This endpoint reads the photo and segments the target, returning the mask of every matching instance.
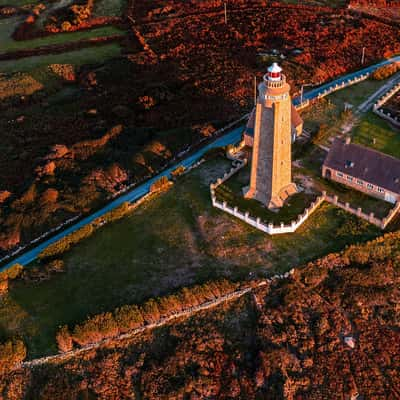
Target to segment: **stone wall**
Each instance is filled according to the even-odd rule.
[[[347,201],[346,203],[340,202],[338,196],[334,195],[329,195],[324,191],[316,199],[302,214],[298,215],[296,219],[287,224],[282,223],[277,225],[263,221],[258,217],[253,217],[247,212],[242,212],[236,207],[231,207],[225,202],[218,201],[216,197],[215,190],[247,164],[247,160],[235,160],[232,167],[229,172],[225,173],[223,177],[218,179],[215,183],[210,183],[210,192],[213,207],[217,208],[237,218],[261,231],[271,235],[293,233],[305,222],[314,211],[318,209],[321,204],[325,201],[354,215],[365,220],[381,229],[385,229],[397,214],[400,210],[400,202],[397,202],[393,208],[389,212],[387,216],[381,219],[377,218],[373,213],[366,214],[361,208],[353,208]]]
[[[393,208],[389,212],[387,216],[382,219],[376,218],[373,212],[368,214],[363,212],[361,208],[352,208],[348,202],[344,203],[339,201],[338,196],[335,195],[333,196],[328,195],[325,193],[324,199],[335,206],[340,208],[358,217],[363,219],[376,226],[384,230],[386,227],[392,220],[399,211],[400,209],[400,202],[397,202]]]
[[[317,98],[319,99],[324,97],[334,92],[345,88],[346,87],[350,86],[365,80],[370,76],[370,73],[365,73],[359,77],[351,79],[345,80],[340,84],[336,84],[335,86],[332,86],[328,89],[323,90],[318,94]]]
[[[247,164],[247,160],[241,161],[238,159],[229,172],[225,173],[223,177],[218,179],[216,183],[211,183],[210,188],[211,198],[213,206],[229,214],[262,231],[271,235],[289,233],[294,233],[308,218],[321,204],[324,200],[324,194],[316,199],[302,214],[298,215],[297,219],[292,221],[288,224],[282,223],[278,225],[262,221],[259,217],[250,216],[249,212],[242,212],[236,207],[233,208],[228,206],[227,202],[219,202],[216,198],[215,189],[222,184],[241,169]]]
[[[322,89],[321,87],[321,91],[317,94],[316,99],[318,100],[334,92],[345,88],[352,85],[356,84],[369,78],[370,74],[371,73],[366,73],[356,78],[344,80],[341,84],[332,85],[327,89]],[[296,110],[301,110],[307,107],[311,104],[310,100],[302,100],[304,101],[300,103],[295,106]]]
[[[395,116],[392,116],[390,112],[385,112],[382,108],[383,105],[398,92],[400,91],[400,83],[399,83],[393,87],[376,102],[373,107],[373,112],[382,118],[388,121],[394,125],[398,127],[400,127],[400,121],[399,117]]]

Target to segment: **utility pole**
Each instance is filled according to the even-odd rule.
[[[227,4],[228,3],[224,2],[224,12],[225,24],[227,24]]]
[[[258,77],[254,76],[254,104],[256,107],[257,103],[257,78]]]
[[[362,52],[361,65],[364,65],[365,59],[365,55],[366,47],[363,47]]]
[[[320,84],[322,83],[320,82],[316,83],[310,83],[304,84],[301,86],[300,97],[300,105],[302,105],[303,101],[304,87],[315,86],[319,85]]]

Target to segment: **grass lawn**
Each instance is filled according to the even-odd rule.
[[[217,198],[219,202],[226,201],[231,208],[237,206],[241,212],[249,212],[252,217],[259,217],[266,223],[271,222],[278,225],[281,222],[288,223],[297,219],[298,215],[303,213],[306,208],[316,199],[318,193],[311,193],[301,192],[291,196],[284,206],[277,212],[270,211],[259,202],[252,199],[245,199],[243,196],[243,187],[248,186],[250,178],[250,166],[249,164],[223,184],[217,188],[216,193]]]
[[[86,64],[99,63],[111,58],[117,57],[121,54],[121,49],[120,45],[116,43],[115,43],[105,45],[85,48],[84,49],[67,52],[60,54],[41,56],[28,57],[17,60],[3,61],[0,62],[0,72],[17,72],[15,71],[23,72],[30,71],[51,64],[70,64],[78,66]]]
[[[333,93],[327,97],[333,103],[343,110],[344,108],[344,103],[348,103],[354,105],[352,106],[357,107],[363,103],[370,96],[378,90],[389,81],[392,77],[385,80],[380,80],[368,79],[359,83],[338,91]]]
[[[356,125],[358,122],[357,118],[351,113],[344,113],[345,103],[351,104],[355,109],[382,86],[387,82],[387,80],[379,81],[370,79],[333,93],[300,112],[304,122],[304,128],[314,135],[318,132],[321,126],[325,127],[324,132],[320,133],[314,140],[320,144],[328,144],[329,138],[336,136],[342,133],[346,126]]]
[[[124,31],[112,26],[106,26],[93,29],[74,32],[53,34],[45,37],[22,41],[16,41],[11,38],[11,34],[15,28],[17,18],[9,18],[5,20],[10,22],[0,25],[0,36],[2,40],[0,48],[0,53],[25,49],[30,49],[43,46],[61,44],[85,39],[115,35],[123,35]]]
[[[99,0],[97,1],[96,1],[94,6],[93,13],[94,16],[121,16],[127,4],[127,0]]]
[[[356,126],[352,132],[352,137],[354,142],[367,146],[391,155],[400,158],[400,130],[396,130],[385,121],[372,112],[368,112],[362,119],[359,125]]]
[[[148,297],[165,294],[183,286],[221,277],[244,279],[252,272],[254,276],[264,276],[280,271],[284,271],[333,251],[338,251],[348,244],[370,239],[380,234],[378,229],[329,205],[325,204],[294,234],[271,237],[246,225],[224,213],[211,207],[208,185],[231,167],[227,160],[220,158],[209,161],[183,177],[167,192],[138,208],[134,213],[119,221],[105,226],[64,255],[65,272],[53,275],[46,282],[20,281],[13,283],[8,294],[0,302],[0,331],[3,337],[21,334],[27,343],[30,357],[56,352],[54,337],[58,326],[82,321],[88,315],[111,309],[122,304],[141,302]]]

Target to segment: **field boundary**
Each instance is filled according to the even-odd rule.
[[[225,302],[237,299],[256,289],[267,286],[275,281],[290,278],[295,271],[293,267],[291,270],[283,274],[277,274],[269,278],[264,279],[256,284],[250,285],[231,292],[213,300],[205,302],[197,306],[189,307],[183,310],[161,318],[157,321],[132,330],[132,331],[102,340],[98,342],[89,344],[73,350],[66,352],[22,362],[15,366],[14,369],[21,368],[34,368],[52,362],[62,362],[81,354],[115,342],[133,338],[135,336],[146,331],[158,328],[165,325],[170,322],[180,318],[187,318],[198,312],[213,308]]]
[[[64,44],[55,44],[37,47],[33,49],[26,49],[11,51],[3,53],[0,53],[0,61],[6,61],[45,55],[60,54],[85,48],[99,46],[116,42],[120,42],[125,38],[125,34],[115,34],[117,35],[101,36],[95,38],[83,39],[75,41],[63,43]]]
[[[247,159],[241,160],[237,159],[232,162],[232,168],[214,183],[210,183],[210,189],[211,199],[213,207],[217,208],[239,219],[249,225],[254,227],[259,230],[270,235],[293,233],[319,208],[321,204],[325,201],[354,215],[384,230],[400,211],[400,202],[397,202],[384,218],[380,219],[375,216],[373,212],[367,214],[363,212],[362,208],[353,208],[347,201],[346,203],[340,202],[337,195],[331,196],[325,191],[312,202],[310,206],[305,209],[302,213],[298,215],[296,219],[287,224],[282,223],[279,225],[275,225],[271,222],[263,222],[260,217],[252,217],[249,212],[241,212],[237,206],[229,207],[226,201],[218,202],[216,195],[216,189],[244,167],[247,163]]]
[[[387,112],[384,111],[382,106],[383,106],[394,96],[400,91],[400,82],[397,83],[397,84],[388,91],[374,104],[373,108],[373,112],[380,117],[388,121],[394,125],[398,127],[400,127],[400,118],[397,116],[392,116],[391,113]]]

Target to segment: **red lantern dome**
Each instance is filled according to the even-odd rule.
[[[268,75],[267,73],[268,79],[268,80],[273,81],[280,81],[282,77],[282,69],[277,63],[273,63],[268,69]]]

